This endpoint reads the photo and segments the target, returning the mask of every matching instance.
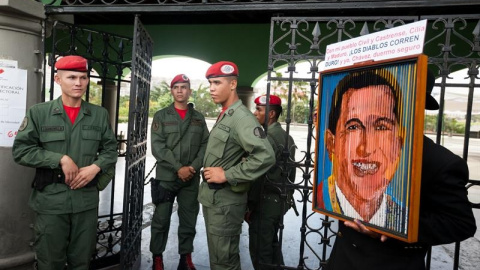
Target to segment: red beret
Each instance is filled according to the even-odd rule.
[[[238,76],[239,72],[238,73],[238,68],[236,64],[232,62],[226,61],[221,61],[214,64],[207,70],[206,74],[206,78],[222,77],[233,76]]]
[[[190,81],[188,77],[184,74],[179,74],[175,76],[171,82],[170,87],[170,88],[174,88],[172,87],[177,83],[190,83]]]
[[[58,70],[66,70],[82,72],[87,72],[88,70],[88,64],[86,59],[80,56],[75,55],[71,55],[69,56],[65,56],[59,59],[55,64],[55,68]]]
[[[276,105],[281,106],[281,100],[278,96],[274,95],[270,95],[270,100],[269,104],[272,105]],[[266,105],[267,103],[267,99],[266,95],[263,95],[258,97],[254,100],[255,104],[260,105]]]

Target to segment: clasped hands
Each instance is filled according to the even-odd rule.
[[[101,168],[94,164],[85,167],[79,168],[69,156],[65,155],[60,159],[60,165],[65,176],[65,184],[69,186],[72,189],[77,189],[81,188],[85,186],[100,172]]]

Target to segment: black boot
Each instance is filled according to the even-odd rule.
[[[164,270],[163,257],[161,254],[159,255],[154,255],[153,258],[153,262],[152,269],[155,270]]]
[[[187,253],[189,254],[181,254],[180,260],[179,263],[177,270],[196,270],[196,269],[192,261],[191,253]]]

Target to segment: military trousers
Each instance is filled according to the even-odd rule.
[[[210,270],[236,270],[241,269],[239,250],[239,243],[243,220],[246,209],[246,203],[244,204],[238,204],[218,206],[208,207],[204,206],[202,208],[206,226],[210,265]]]
[[[178,237],[178,254],[185,254],[193,252],[193,243],[196,233],[195,227],[199,210],[199,204],[197,199],[199,186],[199,175],[186,182],[182,182],[179,178],[175,181],[160,181],[160,186],[168,191],[176,194],[176,198],[178,205],[177,213],[179,218]],[[164,201],[156,205],[151,225],[151,232],[150,251],[155,255],[160,255],[165,251],[167,243],[173,207],[173,201]]]
[[[64,270],[67,263],[67,269],[72,270],[88,270],[92,256],[96,246],[98,208],[89,210],[78,213],[64,214],[44,214],[36,213],[35,226],[34,224],[35,237],[34,250],[35,248],[38,270]]]
[[[262,264],[277,264],[282,265],[284,264],[282,252],[278,237],[279,223],[283,214],[282,203],[278,194],[264,194],[260,204],[250,215],[249,234],[249,249],[250,255],[254,268],[257,270],[276,269]]]

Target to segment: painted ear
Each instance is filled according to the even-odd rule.
[[[328,128],[325,132],[325,142],[326,148],[328,152],[329,159],[332,161],[332,156],[334,153],[335,141],[335,137],[329,129]]]

